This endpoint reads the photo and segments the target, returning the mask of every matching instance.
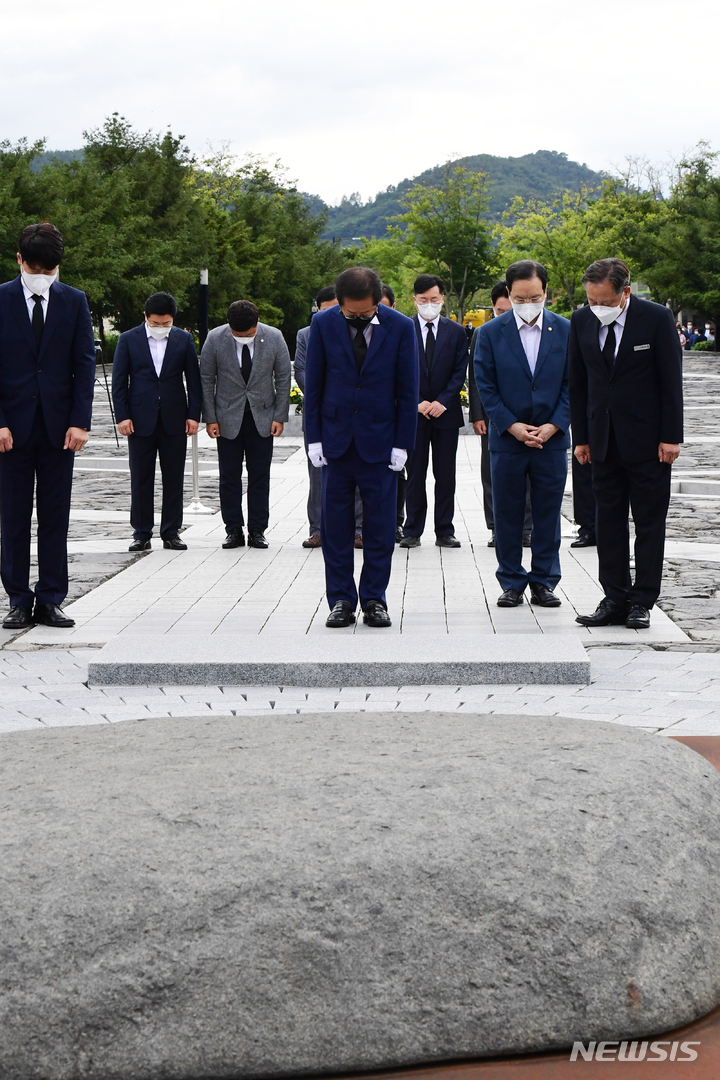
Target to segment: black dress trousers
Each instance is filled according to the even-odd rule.
[[[75,452],[54,446],[50,441],[41,409],[38,404],[30,437],[25,444],[0,455],[1,578],[11,606],[32,607],[34,598],[39,604],[61,604],[68,593],[67,543]],[[29,586],[32,513],[34,491],[36,500],[37,520],[38,579],[34,593]]]
[[[458,427],[440,428],[434,426],[433,421],[419,415],[415,447],[410,453],[407,464],[406,511],[405,536],[421,536],[424,530],[427,512],[426,479],[431,446],[432,450],[432,465],[435,482],[434,495],[434,519],[435,533],[437,537],[452,535],[454,531],[453,523],[455,503],[456,473],[456,461],[459,433]]]
[[[131,523],[135,540],[150,540],[154,525],[154,493],[156,460],[159,456],[162,479],[162,502],[160,534],[164,540],[177,535],[182,525],[183,513],[183,489],[187,442],[185,433],[168,435],[159,416],[154,431],[149,437],[132,434],[128,437],[128,448],[131,479]]]
[[[594,461],[592,465],[593,488],[597,505],[597,524],[596,533],[600,583],[606,595],[617,604],[633,603],[652,608],[660,593],[662,577],[666,519],[670,496],[672,466],[653,459],[633,464],[622,459],[611,426],[606,459],[602,462]],[[629,564],[629,510],[631,510],[635,528],[635,582],[631,580]]]
[[[270,469],[273,453],[273,436],[263,437],[258,433],[249,404],[246,404],[240,431],[235,439],[228,439],[220,435],[217,440],[220,481],[219,487],[222,517],[228,531],[242,529],[244,522],[242,503],[243,488],[242,481],[243,459],[248,473],[247,488],[248,530],[252,533],[266,531],[269,520]]]

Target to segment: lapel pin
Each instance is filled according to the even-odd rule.
[[[548,326],[548,332],[551,332],[552,330],[552,326]]]

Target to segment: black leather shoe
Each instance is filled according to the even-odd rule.
[[[524,548],[531,548],[531,533],[523,533],[523,539],[522,543]]]
[[[163,546],[165,549],[176,550],[187,550],[187,544],[183,542],[177,534],[176,535],[163,539]]]
[[[404,532],[402,527],[398,526],[396,529],[395,542],[398,543],[402,540],[404,536]]]
[[[264,532],[260,531],[248,532],[248,546],[250,547],[262,549],[267,549],[269,545],[265,537]]]
[[[242,529],[235,530],[228,530],[226,538],[222,545],[222,549],[231,549],[245,546],[245,538]]]
[[[403,539],[399,543],[399,547],[404,548],[413,548],[421,546],[421,538],[417,536],[404,535]]]
[[[368,601],[367,605],[363,613],[363,622],[370,627],[383,628],[392,626],[391,620],[386,608],[380,601]]]
[[[34,611],[34,621],[38,624],[45,625],[56,628],[69,628],[75,626],[75,621],[71,618],[65,615],[60,607],[54,604],[44,605],[36,603]]]
[[[495,548],[495,536],[494,532],[492,532],[490,540],[486,543],[489,548]]]
[[[326,621],[326,627],[331,628],[338,628],[347,627],[355,622],[355,616],[354,609],[351,603],[346,601],[337,601]]]
[[[625,624],[628,613],[626,604],[619,605],[605,596],[592,615],[578,615],[575,621],[583,625],[593,627],[597,626],[618,625]]]
[[[151,540],[147,540],[135,539],[129,546],[128,550],[131,552],[136,552],[148,550],[151,550]]]
[[[581,530],[577,539],[570,544],[570,548],[580,548],[596,546],[596,536],[594,532],[585,531]]]
[[[520,605],[524,602],[523,592],[515,589],[506,589],[497,600],[497,606],[502,607],[516,607]]]
[[[33,625],[33,616],[32,609],[24,606],[16,605],[11,607],[4,619],[2,625],[6,629],[23,629],[28,628]]]
[[[543,584],[536,583],[530,585],[531,602],[536,605],[551,608],[553,608],[561,606],[561,601],[550,588]]]
[[[647,629],[650,625],[650,613],[648,609],[639,604],[631,604],[628,609],[625,624],[628,629]]]
[[[461,547],[461,543],[452,533],[447,535],[437,537],[435,543],[437,547],[457,548]]]

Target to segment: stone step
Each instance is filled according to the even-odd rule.
[[[590,680],[590,659],[575,635],[481,634],[459,637],[433,636],[420,640],[414,636],[386,636],[381,629],[366,635],[311,636],[291,633],[272,636],[218,634],[193,637],[169,634],[139,635],[128,633],[112,638],[89,665],[89,685],[248,685],[316,687],[505,684],[587,684]]]

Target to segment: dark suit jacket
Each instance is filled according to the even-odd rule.
[[[551,423],[560,428],[544,446],[549,449],[564,449],[569,447],[570,414],[568,396],[568,367],[567,354],[570,322],[545,308],[541,340],[535,372],[531,373],[512,309],[479,328],[475,344],[474,367],[477,388],[490,420],[489,435],[489,450],[504,452],[528,452],[528,448],[506,430],[516,421],[529,424]]]
[[[442,315],[439,320],[431,371],[428,377],[419,316],[415,315],[412,320],[415,325],[419,358],[419,391],[418,402],[423,400],[438,401],[447,409],[440,417],[429,419],[434,428],[458,428],[465,425],[460,395],[466,377],[468,360],[467,335],[463,327]]]
[[[39,400],[50,442],[57,447],[62,447],[68,427],[90,428],[96,364],[93,330],[85,293],[57,281],[51,286],[48,303],[47,317],[39,352],[36,346],[20,276],[0,286],[0,427],[10,428],[15,446],[22,447],[29,438]]]
[[[326,458],[336,458],[344,454],[353,441],[362,459],[370,463],[388,461],[393,447],[409,450],[414,447],[417,424],[418,384],[418,356],[415,329],[410,319],[385,305],[379,305],[377,312],[379,325],[375,325],[361,372],[357,371],[349,328],[339,306],[332,307],[316,314],[312,320],[307,350],[304,405],[306,437],[309,444],[321,441]]]
[[[120,335],[114,356],[112,374],[112,391],[117,423],[131,419],[136,435],[150,436],[155,429],[159,414],[167,434],[184,434],[186,419],[199,421],[201,416],[202,392],[198,360],[192,336],[186,331],[173,326],[168,338],[163,362],[159,378],[155,370],[144,323]]]
[[[485,410],[477,388],[474,371],[474,357],[477,335],[481,327],[477,327],[473,331],[471,339],[469,352],[470,360],[468,371],[468,387],[469,421],[472,423],[481,420],[489,425],[489,418]]]
[[[610,371],[598,347],[600,324],[588,305],[572,314],[569,351],[570,363],[570,397],[574,442],[581,445],[590,444],[592,460],[605,461],[611,420],[621,457],[631,463],[657,459],[659,442],[680,443],[683,437],[682,354],[672,311],[632,295],[616,360]]]

